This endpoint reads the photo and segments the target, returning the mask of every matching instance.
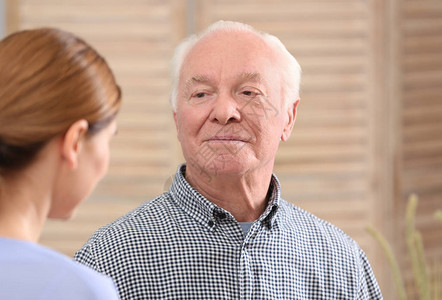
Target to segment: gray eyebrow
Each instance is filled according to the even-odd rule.
[[[256,72],[251,72],[253,73],[245,72],[247,73],[242,73],[240,76],[240,78],[244,80],[248,80],[257,82],[261,82],[262,80],[261,76],[260,74]]]
[[[186,81],[186,86],[190,85],[194,83],[209,83],[213,81],[210,78],[205,75],[199,74],[192,76],[191,78]],[[239,74],[239,78],[246,80],[259,81],[261,81],[261,76],[259,73],[255,72],[247,72]]]
[[[196,83],[208,83],[212,82],[207,76],[203,75],[197,75],[193,76],[189,79],[186,81],[185,86],[188,87],[189,87]]]

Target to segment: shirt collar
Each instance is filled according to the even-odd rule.
[[[189,184],[185,178],[186,165],[182,164],[178,168],[173,182],[169,190],[169,192],[174,200],[184,211],[203,225],[211,230],[213,229],[217,218],[223,219],[230,215],[233,218],[230,213],[219,207],[207,199]],[[273,173],[269,189],[269,201],[267,207],[262,215],[257,219],[261,222],[269,229],[273,226],[276,218],[274,218],[279,206],[280,200],[280,184],[276,176]]]
[[[277,179],[276,175],[272,174],[271,180],[268,192],[268,200],[269,198],[268,204],[264,212],[258,220],[264,224],[267,228],[271,229],[275,222],[275,216],[279,208],[281,191],[279,180]]]

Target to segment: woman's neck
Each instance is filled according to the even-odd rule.
[[[37,242],[39,238],[49,211],[50,203],[50,199],[48,194],[42,186],[40,181],[36,182],[35,178],[26,173],[15,177],[10,177],[4,180],[0,188],[0,236],[11,238]]]

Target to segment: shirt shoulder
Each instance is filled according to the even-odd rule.
[[[145,228],[145,226],[154,226],[160,223],[159,220],[164,220],[165,213],[171,210],[172,203],[170,195],[166,192],[151,200],[146,201],[134,209],[110,223],[98,229],[90,238],[86,245],[96,242],[107,236],[124,231],[128,232],[137,231],[141,228]]]
[[[312,239],[317,241],[328,242],[337,246],[344,247],[354,250],[358,250],[359,246],[351,237],[342,230],[329,222],[285,200],[281,199],[280,202],[280,229],[292,232],[298,237],[303,237],[307,239]]]
[[[382,299],[381,293],[370,265],[365,253],[359,246],[357,242],[339,228],[332,224],[293,204],[281,199],[280,209],[278,211],[280,221],[278,225],[286,238],[297,251],[297,255],[307,261],[311,261],[313,256],[316,265],[320,265],[331,272],[330,274],[343,274],[347,277],[356,279],[351,284],[355,282],[358,296],[364,299]],[[344,282],[346,278],[341,278],[336,282],[340,281]]]

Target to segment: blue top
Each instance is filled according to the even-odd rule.
[[[17,300],[26,300],[30,299],[35,300],[81,300],[114,300],[119,299],[117,292],[113,283],[109,278],[73,261],[66,256],[37,244],[29,242],[0,237],[0,299]]]
[[[245,236],[240,225],[229,212],[217,206],[194,189],[185,179],[185,165],[178,170],[170,190],[155,199],[144,203],[134,210],[110,224],[99,229],[77,253],[75,259],[111,276],[115,280],[121,299],[326,299],[383,299],[366,255],[354,240],[333,225],[280,198],[280,186],[276,177],[272,176],[267,207],[261,216],[255,221]]]

